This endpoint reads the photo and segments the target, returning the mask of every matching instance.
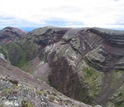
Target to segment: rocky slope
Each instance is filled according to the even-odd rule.
[[[35,78],[31,75],[30,75],[11,65],[1,59],[0,60],[0,107],[92,107],[89,105],[87,105],[83,103],[76,101],[65,96],[57,91],[53,88],[49,86],[45,83],[42,81]]]
[[[27,59],[17,62],[25,62],[21,66],[17,66],[29,73],[33,75],[34,77],[45,81],[52,86],[62,93],[74,99],[85,102],[85,103],[94,105],[98,104],[104,107],[123,107],[124,105],[124,71],[123,73],[124,67],[124,31],[115,31],[106,29],[96,28],[88,28],[78,29],[66,28],[46,27],[36,29],[31,32],[27,34],[26,38],[22,39],[16,43],[14,43],[15,49],[13,52],[13,44],[9,44],[11,47],[5,46],[4,49],[2,45],[1,49],[3,50],[1,52],[5,55],[6,53],[6,58],[8,58],[13,65],[13,59]],[[7,57],[10,56],[16,56],[21,52],[21,58]],[[14,53],[18,50],[17,49],[21,49],[17,55],[9,54]],[[15,61],[16,66],[18,65]],[[29,58],[31,60],[26,60]]]
[[[14,41],[18,41],[17,40],[26,36],[26,32],[23,31],[17,28],[11,27],[7,27],[1,30],[0,31],[0,44],[6,44]]]

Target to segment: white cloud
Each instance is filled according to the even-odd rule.
[[[123,25],[119,25],[119,24],[124,23],[124,0],[0,0],[0,16],[4,17],[2,18],[14,17],[15,19],[24,20],[32,23],[39,24],[43,24],[48,21],[46,20],[58,19],[63,20],[69,22],[76,22],[83,23],[82,27],[83,26],[87,26],[108,27],[106,26],[111,27],[123,27]],[[79,25],[75,25],[73,26],[77,26]]]

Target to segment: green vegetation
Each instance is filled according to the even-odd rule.
[[[2,53],[5,57],[6,59],[7,57],[7,51],[6,53],[7,50],[3,47],[0,46],[0,53]]]
[[[76,96],[77,95],[76,99],[80,101],[82,101],[89,104],[92,102],[92,97],[90,97],[88,93],[88,89],[85,87],[80,86],[77,90]]]
[[[91,76],[95,73],[93,72],[97,72],[92,68],[90,67],[85,67],[84,70],[89,78]]]
[[[90,96],[92,96],[92,97],[96,95],[97,91],[98,91],[96,83],[97,84],[99,84],[95,81],[97,77],[97,72],[91,67],[86,67],[85,66],[84,71],[85,76],[84,81],[88,84],[86,85],[90,86],[89,90],[90,88]]]
[[[27,62],[23,67],[20,68],[24,71],[28,71],[29,69],[32,65],[32,63],[31,62]]]
[[[7,93],[5,92],[11,91],[11,88],[4,88],[6,89],[2,90],[2,93]]]
[[[42,95],[42,92],[40,90],[36,90],[36,92],[38,95]]]
[[[83,67],[83,69],[80,73],[80,78],[82,79],[82,83],[84,84],[83,88],[78,90],[79,94],[78,95],[78,99],[82,99],[82,101],[89,104],[93,103],[93,99],[94,99],[96,95],[98,95],[99,92],[102,79],[102,73],[97,71],[93,68],[87,65],[86,67],[86,65],[81,67]]]
[[[22,100],[22,107],[33,107],[33,105],[29,102],[25,100]]]
[[[123,96],[123,93],[121,92],[117,94],[119,95],[117,96]]]
[[[32,42],[33,41],[28,41],[24,43],[20,41],[17,43],[10,43],[5,45],[1,45],[0,48],[0,53],[2,53],[5,57],[6,59],[10,61],[12,65],[16,66],[22,69],[23,66],[31,60],[35,58],[37,55],[37,45]]]
[[[12,44],[11,44],[8,50],[8,53],[9,59],[13,65],[14,65],[20,68],[26,63],[27,63],[25,50],[23,50],[23,48],[19,45],[15,43],[14,43]]]
[[[115,107],[122,107],[123,106],[122,102],[123,104],[123,101],[120,101],[115,103]]]

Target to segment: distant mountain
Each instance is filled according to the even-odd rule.
[[[18,41],[17,40],[26,36],[26,32],[23,31],[17,28],[13,27],[7,27],[1,30],[0,31],[0,44],[4,44],[9,43],[14,41]]]

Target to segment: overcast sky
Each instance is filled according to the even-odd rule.
[[[120,28],[124,29],[124,0],[0,0],[0,28],[7,26],[24,27],[33,27],[52,26],[58,26],[77,27],[95,27],[114,28]]]

